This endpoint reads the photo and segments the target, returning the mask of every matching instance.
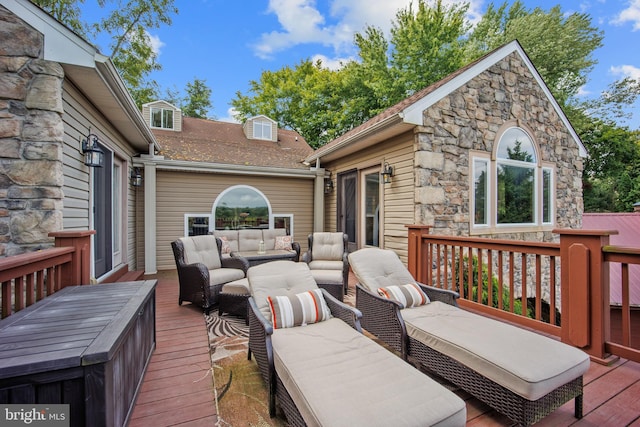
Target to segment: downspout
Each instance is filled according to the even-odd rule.
[[[325,170],[320,167],[320,158],[316,159],[316,164],[315,168],[316,174],[314,186],[314,211],[313,216],[314,220],[313,227],[314,232],[323,232],[324,230],[324,184],[324,178]]]

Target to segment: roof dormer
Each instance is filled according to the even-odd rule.
[[[159,129],[180,132],[182,127],[182,116],[181,109],[164,100],[160,100],[147,103],[142,105],[142,112],[145,122],[149,125],[151,129]]]
[[[245,135],[248,139],[254,139],[271,141],[276,142],[278,139],[278,131],[277,122],[263,115],[259,115],[248,119],[243,125],[243,128]]]

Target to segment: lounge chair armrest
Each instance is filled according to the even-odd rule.
[[[300,242],[292,242],[292,248],[296,253],[297,254],[295,260],[293,261],[298,262],[300,258],[301,247],[299,243]]]
[[[405,360],[407,353],[407,347],[406,328],[400,311],[402,306],[395,301],[383,298],[370,292],[358,283],[356,286],[356,306],[362,313],[361,323],[363,328],[391,346],[395,350],[399,352]]]
[[[209,269],[202,263],[195,263],[191,264],[181,264],[178,270],[180,283],[187,284],[188,292],[194,292],[201,289],[203,293],[204,300],[201,305],[206,308],[209,303],[211,295]]]
[[[326,289],[322,289],[325,300],[333,316],[338,318],[348,324],[362,334],[362,329],[360,324],[360,320],[363,314],[359,310],[340,301],[330,294]]]
[[[239,256],[237,257],[226,257],[221,259],[221,263],[223,268],[232,268],[239,269],[243,270],[246,276],[247,271],[249,268],[249,261],[243,257]]]
[[[256,360],[259,370],[266,384],[269,391],[269,413],[272,418],[276,415],[275,401],[276,391],[276,376],[273,358],[273,350],[271,340],[271,336],[273,333],[273,327],[258,309],[253,297],[248,298],[249,310],[249,327],[250,331],[249,338],[249,359],[253,355]]]
[[[431,301],[438,301],[454,306],[458,306],[457,301],[456,301],[459,297],[459,293],[449,290],[442,289],[434,287],[420,283],[417,283],[420,287],[427,295]]]

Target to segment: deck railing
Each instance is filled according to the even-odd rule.
[[[60,290],[65,287],[71,285],[88,284],[90,276],[90,237],[96,231],[75,231],[71,232],[58,232],[49,234],[55,238],[55,247],[0,259],[0,283],[2,288],[0,299],[0,317],[5,318],[31,305],[37,301]]]
[[[428,226],[408,226],[408,268],[418,281],[437,287],[457,291],[460,295],[459,306],[559,337],[563,341],[585,350],[594,360],[608,363],[617,356],[640,362],[640,348],[632,346],[633,326],[632,311],[629,301],[629,265],[640,265],[640,249],[620,248],[609,245],[609,236],[617,231],[553,230],[560,235],[560,243],[548,243],[432,235]],[[609,268],[611,263],[620,263],[623,278],[622,339],[618,343],[611,342],[611,332],[609,292]]]

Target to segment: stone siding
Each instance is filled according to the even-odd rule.
[[[580,228],[583,209],[582,180],[583,161],[579,154],[579,149],[568,130],[527,67],[516,53],[512,53],[423,112],[423,126],[416,128],[415,142],[416,146],[415,159],[416,176],[415,215],[417,223],[434,226],[431,233],[464,236],[470,234],[470,214],[469,210],[470,190],[469,180],[470,166],[470,150],[492,152],[496,136],[504,124],[515,122],[533,132],[533,136],[540,149],[542,161],[555,163],[556,204],[555,215],[557,228]],[[551,231],[535,231],[528,233],[499,234],[499,238],[540,241],[558,241]]]
[[[53,241],[47,234],[62,229],[63,181],[62,159],[63,129],[62,85],[64,77],[63,68],[58,64],[41,59],[43,50],[43,36],[0,5],[0,256],[8,256],[52,246]]]

